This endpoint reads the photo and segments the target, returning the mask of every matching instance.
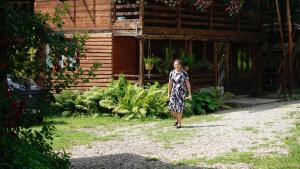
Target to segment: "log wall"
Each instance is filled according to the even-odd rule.
[[[87,41],[86,46],[87,51],[83,54],[86,55],[80,59],[80,65],[83,69],[84,70],[84,74],[81,78],[87,78],[88,76],[88,72],[94,63],[100,63],[101,65],[102,66],[93,72],[97,75],[93,78],[89,78],[89,82],[83,83],[81,79],[78,79],[78,83],[79,82],[76,86],[72,86],[71,89],[82,90],[86,90],[92,87],[105,87],[111,82],[112,76],[112,34],[110,33],[90,33],[90,39]]]
[[[110,29],[111,19],[111,0],[55,0],[35,0],[35,11],[41,11],[44,13],[48,12],[51,15],[53,15],[56,7],[62,7],[67,6],[69,9],[63,17],[64,24],[64,30],[89,30],[98,29],[96,30],[102,29],[106,30]]]

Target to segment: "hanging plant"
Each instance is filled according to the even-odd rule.
[[[236,15],[240,12],[242,5],[244,2],[244,0],[230,0],[227,4],[225,10],[225,11],[229,13],[230,16],[232,16]]]
[[[210,6],[212,4],[213,0],[195,0],[194,4],[193,4],[196,8],[198,10],[202,12],[208,11],[207,10]]]
[[[176,7],[176,5],[178,5],[180,1],[181,0],[154,0],[158,3],[162,3],[170,7]]]
[[[154,65],[160,62],[160,60],[157,56],[151,55],[146,58],[144,58],[145,66],[145,68],[148,72],[148,78],[150,78],[150,71],[153,70]]]

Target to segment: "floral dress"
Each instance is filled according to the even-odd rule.
[[[182,71],[178,72],[176,70],[172,70],[170,73],[169,78],[172,84],[172,88],[171,93],[169,104],[169,110],[172,112],[183,112],[184,108],[184,101],[185,95],[187,90],[185,80],[189,79],[188,74],[186,71]]]

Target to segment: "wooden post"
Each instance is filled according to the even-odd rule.
[[[180,0],[177,6],[177,8],[176,12],[177,10],[176,14],[177,12],[176,18],[177,16],[177,31],[180,32],[181,26],[181,2]]]
[[[215,84],[216,88],[218,85],[218,58],[217,54],[218,54],[217,42],[215,40],[214,45],[214,76]]]
[[[288,65],[288,72],[289,94],[291,98],[292,92],[292,88],[291,90],[293,79],[292,77],[293,73],[293,67],[292,60],[293,50],[293,46],[292,29],[291,19],[290,4],[290,0],[286,0],[287,19],[288,25],[288,58],[287,60],[289,64]]]
[[[114,1],[112,1],[112,7],[113,5],[112,10],[113,10],[112,13],[113,14],[112,19],[112,23],[115,23],[116,21],[116,2]]]
[[[226,42],[225,51],[226,49],[225,54],[225,89],[226,87],[228,91],[228,88],[230,91],[230,67],[229,63],[230,55],[229,57],[230,53],[230,43],[228,42]]]
[[[275,0],[276,4],[277,15],[278,21],[280,32],[280,34],[282,46],[283,57],[285,57],[285,51],[284,38],[282,26],[281,16],[279,7],[279,3],[278,0]]]
[[[279,67],[278,73],[280,74],[280,86],[278,90],[278,96],[279,98],[285,89],[286,85],[285,79],[286,81],[286,56],[285,47],[283,31],[282,26],[281,18],[281,14],[279,6],[279,4],[278,0],[275,0],[276,6],[277,15],[278,21],[280,32],[282,48],[282,52],[283,56],[282,57],[282,61]]]
[[[144,44],[145,46],[144,42],[144,38],[140,37],[139,40],[139,78],[138,76],[139,85],[141,85],[142,86],[144,82]]]
[[[143,30],[144,26],[144,19],[145,5],[145,1],[144,0],[140,0],[140,4],[139,15],[139,28]]]
[[[187,49],[187,53],[188,55],[192,55],[193,54],[192,50],[193,52],[193,40],[188,40]]]

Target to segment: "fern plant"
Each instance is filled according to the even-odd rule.
[[[99,113],[100,111],[100,107],[98,103],[99,101],[103,99],[104,91],[101,89],[97,87],[94,87],[87,91],[82,95],[78,96],[76,100],[75,99],[76,107],[75,105],[76,111],[76,112],[81,114],[84,113],[90,114],[95,113]]]
[[[157,82],[153,85],[149,85],[144,88],[126,81],[124,77],[121,76],[118,81],[113,82],[105,94],[105,98],[99,102],[99,105],[105,108],[110,109],[112,113],[116,115],[125,117],[127,119],[137,118],[141,119],[148,116],[159,117],[164,117],[168,116],[167,101],[167,87],[165,86],[161,87]],[[122,93],[115,97],[115,93],[111,93],[112,90]]]

